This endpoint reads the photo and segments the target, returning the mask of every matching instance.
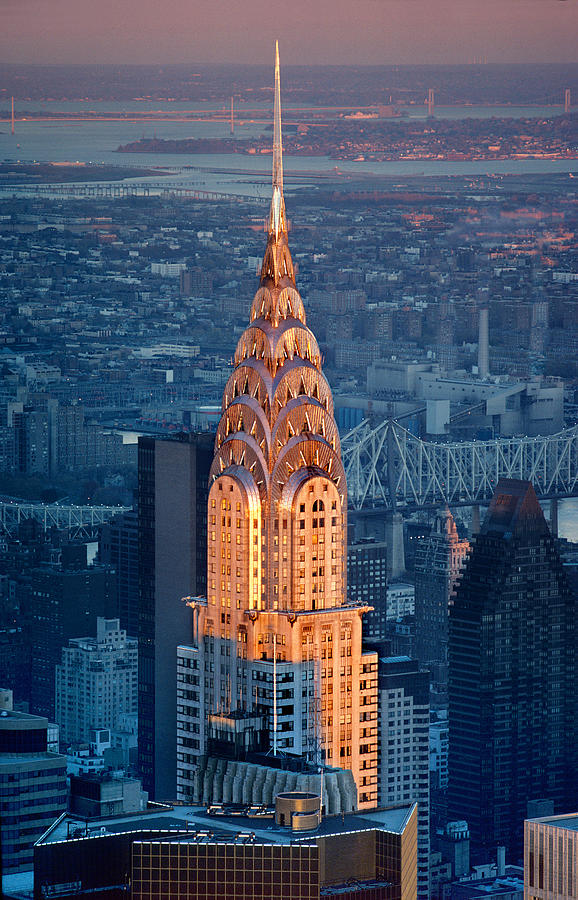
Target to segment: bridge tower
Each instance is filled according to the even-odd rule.
[[[427,105],[428,117],[432,117],[434,114],[434,89],[429,87],[428,92]]]
[[[571,109],[571,89],[567,88],[565,91],[564,104],[564,112],[569,113]]]

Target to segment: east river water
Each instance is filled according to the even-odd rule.
[[[109,121],[39,120],[22,121],[17,117],[15,135],[10,135],[10,122],[0,122],[0,161],[45,162],[78,162],[121,166],[160,167],[181,170],[171,175],[171,181],[209,190],[263,197],[267,194],[271,155],[213,154],[117,153],[117,146],[143,138],[180,139],[205,137],[228,138],[231,130],[227,121],[186,121],[187,114],[204,110],[202,104],[141,102],[119,103],[90,101],[65,103],[29,101],[26,105],[35,112],[112,113],[145,113],[153,117],[146,121],[131,120]],[[461,161],[427,160],[365,161],[337,160],[326,157],[287,157],[284,170],[302,186],[328,178],[335,180],[356,177],[458,176],[567,173],[578,172],[578,160],[483,160]],[[450,107],[435,109],[439,118],[550,117],[561,113],[561,107]],[[244,122],[242,106],[237,112],[235,138],[244,138],[261,134],[271,110],[264,108],[262,122]],[[426,116],[424,107],[409,107],[409,119],[422,119]],[[183,115],[185,121],[170,121],[166,116]],[[193,170],[182,171],[183,166],[194,166]],[[408,121],[404,117],[390,121]]]

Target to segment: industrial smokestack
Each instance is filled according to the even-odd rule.
[[[478,372],[481,378],[489,376],[489,312],[487,307],[480,308],[479,317],[478,356]]]

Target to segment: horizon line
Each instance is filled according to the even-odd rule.
[[[465,67],[472,68],[476,67],[483,68],[495,66],[527,66],[531,65],[550,66],[578,66],[578,60],[547,61],[541,60],[530,59],[523,61],[451,62],[432,62],[412,63],[404,62],[370,63],[296,63],[284,65],[284,70],[309,68],[324,69],[336,69],[359,68],[371,69],[382,68],[426,68],[433,67],[450,68]],[[68,68],[96,66],[103,67],[117,67],[130,68],[163,66],[168,68],[185,66],[198,67],[244,68],[265,69],[270,68],[266,63],[244,62],[201,62],[189,61],[175,62],[174,60],[165,62],[157,60],[146,62],[58,62],[0,61],[0,67],[25,67],[36,68],[50,66]]]

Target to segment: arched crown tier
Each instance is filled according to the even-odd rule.
[[[227,438],[217,450],[215,454],[209,475],[209,484],[220,475],[224,473],[232,466],[236,466],[247,469],[252,475],[261,495],[262,499],[266,498],[270,481],[268,464],[261,449],[256,441],[251,435],[237,434]]]
[[[261,284],[269,286],[292,286],[294,281],[294,269],[287,241],[286,226],[283,204],[283,210],[280,221],[280,226],[273,226],[263,260],[261,272]],[[270,230],[273,223],[270,222]]]
[[[333,401],[330,387],[324,376],[311,362],[295,358],[289,363],[285,364],[276,377],[273,386],[273,395],[271,401],[272,416],[276,417],[284,406],[294,397],[305,395],[317,400],[322,404],[329,414],[333,417]]]
[[[296,319],[286,319],[278,327],[274,327],[268,319],[256,319],[240,338],[234,356],[234,362],[236,366],[251,358],[261,359],[273,376],[287,360],[292,360],[296,357],[312,362],[315,367],[321,368],[321,356],[317,342],[311,331]]]
[[[291,438],[277,456],[271,476],[271,502],[273,506],[278,503],[283,487],[293,475],[301,469],[315,468],[318,472],[335,484],[340,494],[342,507],[346,507],[346,485],[345,474],[339,452],[332,447],[327,441],[319,437],[306,434],[301,434]]]
[[[307,323],[303,302],[300,295],[294,287],[286,287],[282,288],[276,287],[270,288],[262,287],[257,292],[251,305],[250,322],[260,318],[269,320],[275,328],[283,319],[292,318],[299,320],[303,324]]]
[[[318,436],[324,439],[335,451],[340,452],[340,443],[338,431],[335,421],[319,401],[307,396],[299,396],[290,400],[280,413],[276,421],[271,438],[271,447],[274,458],[293,436],[301,434],[305,434],[311,437]]]
[[[220,448],[224,442],[230,435],[243,433],[255,438],[265,458],[269,458],[271,430],[269,422],[263,410],[255,398],[249,397],[242,397],[235,400],[228,408],[222,416],[218,426],[215,447]]]

